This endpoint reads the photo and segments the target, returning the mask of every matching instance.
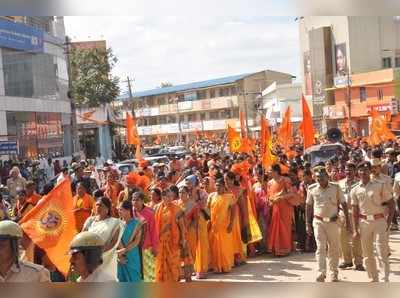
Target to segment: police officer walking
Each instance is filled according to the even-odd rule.
[[[331,281],[335,282],[339,281],[338,276],[338,268],[340,249],[340,243],[338,219],[339,205],[341,206],[345,216],[346,226],[350,231],[351,227],[349,220],[348,211],[343,192],[337,184],[330,183],[328,177],[325,167],[319,166],[314,168],[314,174],[317,182],[309,187],[306,202],[306,220],[307,224],[306,229],[307,233],[311,235],[313,227],[317,246],[316,257],[318,264],[319,275],[317,276],[316,281],[321,282],[325,282],[327,269],[326,258],[328,249],[328,256]]]
[[[389,281],[389,274],[390,270],[389,259],[389,240],[388,233],[394,212],[394,202],[391,193],[391,188],[386,187],[386,184],[376,179],[371,179],[371,164],[368,162],[363,162],[358,166],[358,170],[360,181],[351,191],[350,195],[353,209],[354,229],[354,239],[360,238],[368,277],[374,282],[378,282],[379,278],[374,251],[374,243],[376,240],[377,246],[377,252],[381,269],[384,274],[384,281]],[[388,208],[388,216],[384,215],[385,210],[383,204]]]
[[[356,271],[365,271],[363,264],[362,252],[360,239],[352,239],[352,234],[348,232],[348,229],[346,225],[346,217],[342,209],[339,214],[340,224],[340,230],[341,250],[343,258],[343,263],[339,265],[339,268],[344,269],[348,268],[353,267],[353,259]],[[356,176],[356,164],[348,162],[345,166],[345,170],[346,178],[339,181],[339,185],[344,194],[346,201],[347,207],[351,206],[350,193],[351,189],[359,182]],[[348,211],[351,217],[352,211],[350,207]],[[351,219],[348,223],[352,224]]]
[[[70,262],[72,271],[76,273],[80,276],[77,281],[80,282],[109,282],[116,281],[116,278],[103,271],[101,268],[104,243],[100,236],[92,232],[86,232],[82,232],[76,235],[73,239],[70,246],[70,253],[71,257]]]
[[[42,266],[19,260],[19,241],[22,237],[23,233],[21,227],[15,222],[8,220],[0,221],[0,282],[50,282],[50,272]]]

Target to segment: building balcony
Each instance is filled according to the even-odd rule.
[[[191,101],[186,101],[178,102],[178,104],[168,104],[152,107],[148,107],[137,109],[135,109],[135,116],[138,117],[159,116],[162,115],[175,114],[179,112],[183,113],[188,112],[192,112],[212,110],[231,108],[238,107],[238,96],[227,96],[225,97],[219,97],[210,99],[206,99]]]
[[[166,124],[145,126],[139,126],[138,131],[139,135],[154,135],[161,134],[163,135],[168,134],[189,133],[197,131],[208,131],[225,130],[228,124],[236,128],[240,128],[240,123],[239,119],[235,118],[230,119],[210,120],[199,121],[193,122],[186,122]],[[248,119],[248,125],[253,127],[253,119]]]

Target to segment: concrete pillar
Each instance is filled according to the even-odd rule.
[[[0,96],[5,96],[5,84],[4,79],[3,62],[2,50],[0,47]]]
[[[98,136],[100,151],[101,156],[106,160],[111,158],[112,157],[111,150],[111,140],[110,129],[108,125],[100,125],[98,129]]]

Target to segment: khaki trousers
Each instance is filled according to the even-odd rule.
[[[388,245],[389,238],[389,234],[386,230],[387,226],[385,219],[374,220],[370,221],[364,220],[362,219],[360,222],[360,232],[363,255],[368,277],[375,281],[379,281],[379,277],[377,269],[376,259],[374,253],[374,243],[376,240],[376,249],[378,257],[380,267],[381,271],[384,275],[384,280],[388,282],[390,269],[389,260],[389,243]]]
[[[342,258],[343,256],[344,263],[353,263],[356,265],[362,265],[363,263],[362,251],[361,244],[361,240],[359,239],[355,239],[357,240],[352,239],[352,235],[347,231],[346,226],[345,219],[341,217],[340,226],[340,234],[341,252]]]
[[[339,224],[336,222],[323,222],[316,219],[313,221],[314,233],[317,246],[316,258],[318,265],[318,271],[326,276],[327,270],[327,266],[326,259],[328,250],[328,255],[329,269],[331,276],[338,275],[338,267],[340,251],[340,247]]]

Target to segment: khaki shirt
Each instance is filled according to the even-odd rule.
[[[26,182],[25,178],[21,177],[18,177],[14,179],[12,178],[7,179],[7,187],[9,191],[11,197],[14,198],[16,197],[16,192],[17,188],[25,189],[26,183]]]
[[[77,282],[115,282],[117,281],[115,277],[113,277],[106,272],[105,272],[101,266],[99,266],[96,270],[91,273],[86,279],[82,279],[80,276],[77,280]]]
[[[354,206],[359,206],[360,210],[360,214],[365,215],[373,215],[381,213],[384,213],[384,208],[383,203],[388,201],[392,198],[391,193],[391,188],[389,189],[385,184],[380,181],[375,179],[370,181],[367,185],[364,185],[360,182],[353,188],[350,194],[351,198],[351,204]]]
[[[394,179],[393,190],[394,198],[397,199],[399,198],[400,194],[400,173],[397,173]]]
[[[307,194],[306,204],[313,205],[314,211],[314,215],[317,215],[321,217],[335,217],[338,213],[338,208],[341,203],[345,202],[344,194],[338,185],[333,183],[329,183],[327,187],[323,188],[317,183],[316,183],[309,186]]]
[[[20,269],[14,264],[10,269],[6,276],[4,277],[0,275],[0,282],[50,282],[50,274],[48,270],[42,266],[31,263],[30,262],[20,261],[19,263]]]
[[[385,187],[387,187],[391,189],[392,189],[393,184],[393,180],[390,176],[383,174],[381,174],[377,177],[373,177],[371,174],[371,179],[374,179],[379,181],[385,184]]]

